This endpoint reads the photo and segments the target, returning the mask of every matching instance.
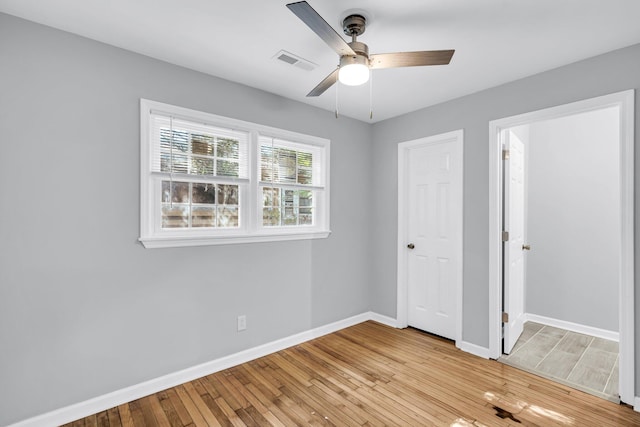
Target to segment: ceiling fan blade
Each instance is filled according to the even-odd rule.
[[[317,85],[313,90],[306,95],[308,97],[315,97],[320,95],[326,91],[330,87],[337,82],[338,78],[338,73],[339,69],[337,68]]]
[[[357,55],[347,43],[306,1],[305,0],[300,2],[292,3],[285,5],[312,30],[340,56],[347,55]]]
[[[433,51],[427,51],[405,52],[378,54],[370,55],[370,68],[375,69],[416,66],[439,65],[446,65],[450,62],[455,50],[437,50]]]

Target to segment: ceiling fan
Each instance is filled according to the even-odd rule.
[[[301,1],[285,5],[340,56],[339,66],[316,86],[306,97],[312,97],[319,96],[339,80],[343,84],[355,86],[369,81],[370,70],[387,68],[449,64],[455,50],[444,50],[422,51],[373,54],[369,55],[368,45],[357,41],[357,37],[365,32],[366,18],[359,14],[352,14],[343,19],[343,32],[353,40],[348,43],[305,1]]]

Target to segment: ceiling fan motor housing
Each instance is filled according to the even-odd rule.
[[[349,43],[348,44],[357,55],[361,55],[367,57],[368,59],[369,51],[368,47],[365,43],[354,41]]]
[[[366,18],[361,15],[354,14],[346,17],[343,21],[343,27],[344,33],[348,36],[359,36],[365,32],[366,22]]]
[[[340,68],[344,68],[348,65],[352,65],[357,64],[364,65],[369,68],[369,61],[368,57],[358,54],[360,55],[354,56],[346,55],[340,58]]]

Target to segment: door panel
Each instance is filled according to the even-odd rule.
[[[525,278],[524,261],[525,227],[524,204],[525,188],[524,184],[525,172],[524,144],[512,131],[505,131],[506,142],[505,146],[509,153],[509,159],[505,161],[505,202],[504,229],[509,232],[509,239],[504,245],[504,310],[509,316],[509,320],[504,326],[504,353],[509,354],[523,331],[524,305],[524,288]]]
[[[462,192],[461,169],[462,165],[457,146],[453,140],[416,146],[408,150],[407,193],[408,224],[407,235],[408,242],[413,243],[415,249],[408,249],[407,260],[407,284],[408,308],[407,319],[409,325],[452,339],[456,339],[457,317],[457,289],[461,276],[461,240]]]

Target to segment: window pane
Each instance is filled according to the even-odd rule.
[[[197,204],[215,204],[215,195],[216,191],[215,184],[198,183],[194,183],[192,189],[192,203]]]
[[[312,154],[307,152],[297,152],[298,156],[298,165],[299,167],[312,168]]]
[[[277,175],[276,179],[280,182],[296,182],[296,151],[280,148],[277,151],[277,167],[276,171]]]
[[[220,176],[224,176],[239,177],[239,163],[233,161],[223,160],[217,159],[217,171],[216,175]]]
[[[263,226],[280,226],[280,208],[263,208]]]
[[[191,174],[200,175],[214,175],[213,159],[194,157],[192,159]]]
[[[293,207],[294,205],[294,199],[295,191],[293,190],[284,190],[284,195],[283,204],[284,206]]]
[[[268,207],[266,206],[279,207],[280,203],[280,189],[274,188],[263,188],[263,206]]]
[[[313,183],[312,178],[312,170],[310,169],[300,169],[302,168],[298,169],[297,182],[300,184],[311,184]]]
[[[273,166],[273,149],[271,146],[261,145],[261,161],[260,159],[261,166],[261,180],[264,181],[271,182],[274,178],[272,171]]]
[[[172,205],[163,205],[162,210],[162,228],[184,228],[189,226],[188,221],[188,213],[189,209],[188,205],[180,205],[174,204]]]
[[[163,152],[162,154],[161,152],[161,168],[160,170],[164,172],[170,172],[170,153],[166,152],[167,153]]]
[[[238,205],[238,185],[224,185],[220,184],[216,187],[218,187],[218,205]]]
[[[162,202],[165,203],[173,202],[174,203],[189,203],[189,182],[178,182],[162,181]]]
[[[234,206],[218,206],[217,213],[217,223],[218,227],[226,228],[227,227],[238,227],[238,208]]]
[[[214,156],[214,143],[213,136],[205,135],[191,134],[192,153],[194,154],[206,156]]]
[[[170,167],[172,164],[173,172],[180,173],[188,173],[188,159],[187,155],[177,154],[174,152],[173,156],[172,161],[170,159]],[[169,169],[171,172],[171,167]]]
[[[297,225],[297,209],[296,209],[292,207],[285,207],[284,212],[283,221],[283,225]]]
[[[302,190],[298,192],[299,196],[299,206],[303,207],[304,206],[312,206],[313,202],[312,196],[314,192],[307,190]]]
[[[192,207],[192,227],[215,227],[216,223],[216,211],[215,207]]]
[[[313,221],[312,208],[300,208],[299,211],[299,225],[313,225]]]
[[[231,139],[220,139],[218,142],[218,147],[217,156],[218,158],[237,159],[239,158],[239,141]]]
[[[187,153],[189,147],[189,135],[187,132],[183,132],[174,130],[173,133],[170,129],[164,128],[160,130],[160,144],[161,150],[170,152],[170,151]]]

